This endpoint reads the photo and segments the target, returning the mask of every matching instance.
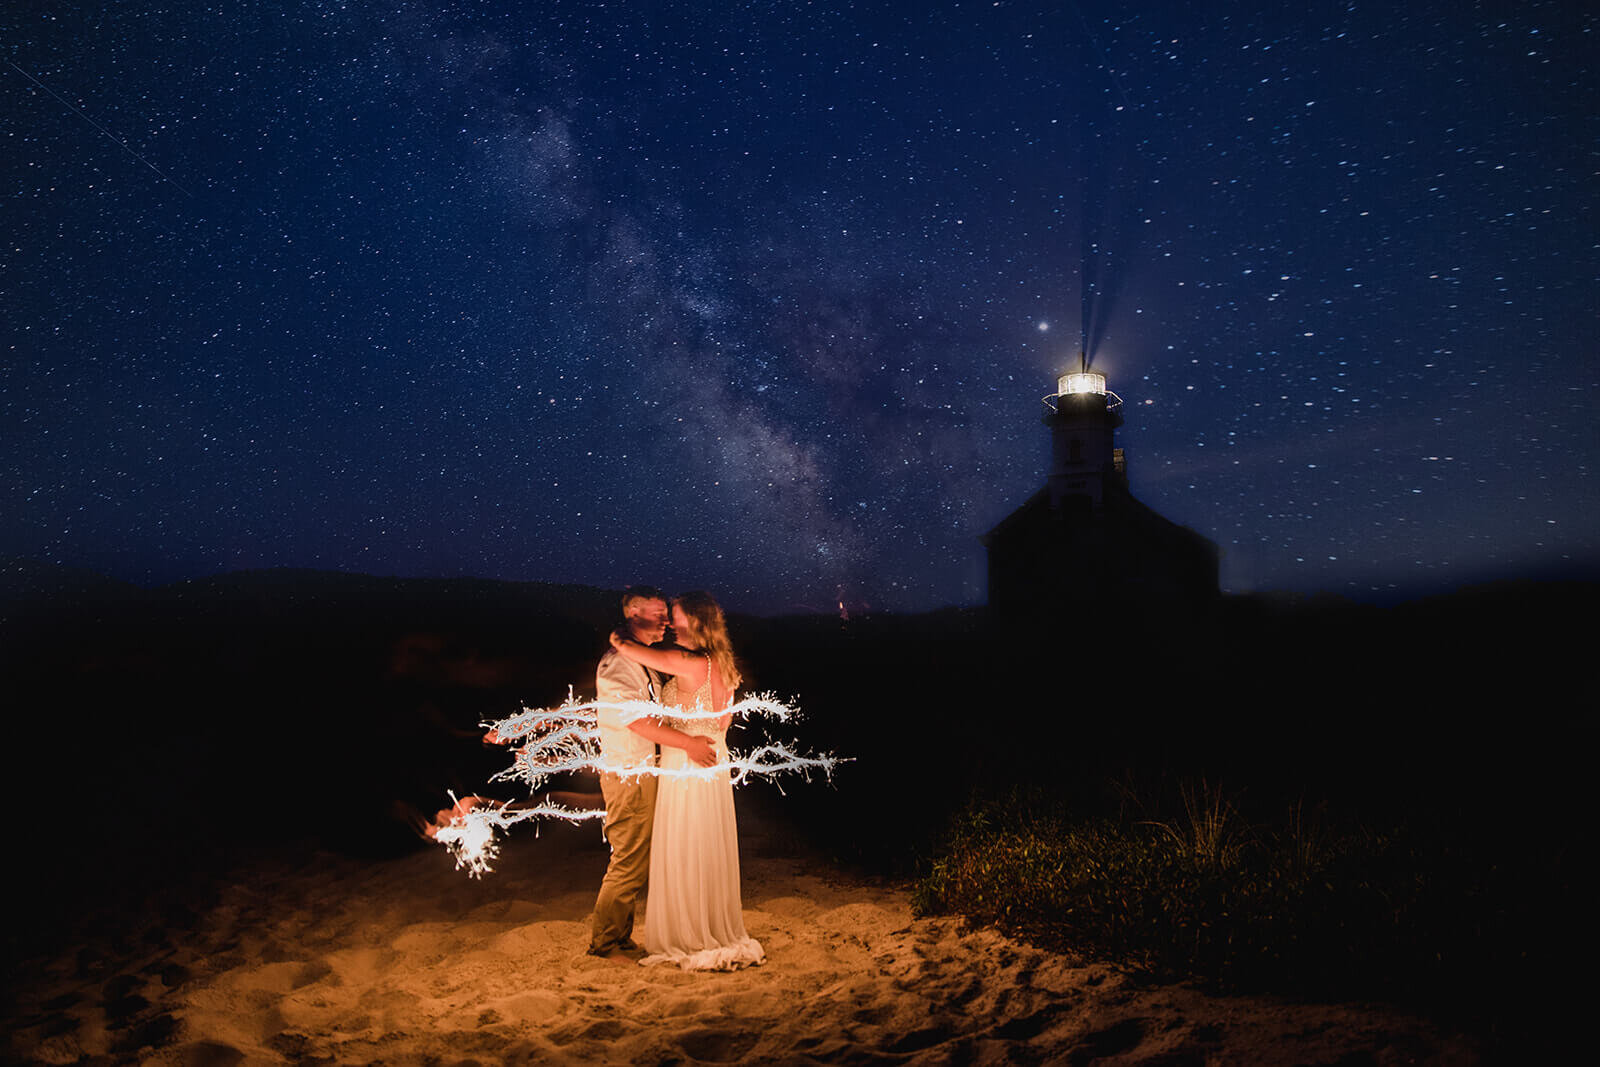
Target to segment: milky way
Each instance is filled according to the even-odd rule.
[[[1594,561],[1596,530],[1596,88],[1598,21],[1574,4],[1252,4],[1209,15],[1170,5],[982,3],[288,3],[268,5],[89,4],[6,14],[1,174],[5,177],[0,553],[93,568],[142,583],[268,565],[711,589],[742,610],[919,609],[984,599],[982,534],[1043,483],[1047,444],[1038,403],[1087,337],[1093,364],[1127,403],[1122,439],[1136,496],[1220,544],[1225,587],[1378,594]]]

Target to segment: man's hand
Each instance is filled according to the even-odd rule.
[[[685,750],[690,760],[703,767],[713,767],[718,761],[715,745],[710,739],[702,736],[689,736],[689,744],[685,745]]]

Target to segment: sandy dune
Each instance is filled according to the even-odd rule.
[[[173,902],[151,902],[123,936],[25,965],[7,1037],[7,1059],[57,1064],[99,1057],[160,1064],[332,1062],[437,1063],[728,1062],[1405,1063],[1473,1063],[1479,1058],[1471,1042],[1385,1010],[1209,996],[1186,987],[1142,988],[1106,966],[1081,966],[952,919],[912,919],[905,887],[845,877],[815,858],[797,858],[784,831],[742,814],[746,924],[770,954],[766,966],[731,974],[685,974],[587,957],[587,916],[606,858],[597,828],[561,825],[511,837],[495,872],[479,883],[456,871],[442,849],[374,863],[323,853],[264,859],[236,873],[192,922],[175,921]]]

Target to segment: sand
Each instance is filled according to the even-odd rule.
[[[96,1060],[160,1064],[339,1063],[1157,1063],[1161,1064],[1476,1063],[1475,1044],[1416,1018],[1375,1006],[1304,1004],[1266,998],[1213,996],[1184,985],[1145,987],[1113,967],[1061,958],[951,917],[914,919],[906,885],[846,874],[802,848],[780,827],[741,808],[746,925],[769,953],[766,965],[736,973],[691,974],[586,956],[588,914],[606,859],[596,827],[556,825],[512,835],[494,872],[479,882],[455,870],[443,848],[377,861],[279,846],[230,873],[192,910],[157,899],[136,906],[119,935],[77,941],[70,952],[21,962],[6,1037],[7,1060],[63,1064]]]

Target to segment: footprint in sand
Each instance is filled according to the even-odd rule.
[[[103,988],[102,1010],[114,1029],[119,1024],[149,1007],[148,999],[134,990],[142,986],[142,980],[136,976],[124,974],[116,977],[107,982]]]
[[[705,1062],[726,1063],[741,1060],[760,1039],[760,1034],[703,1029],[689,1032],[678,1037],[678,1044],[691,1059]]]
[[[1073,1065],[1087,1064],[1097,1060],[1127,1052],[1138,1046],[1145,1038],[1146,1020],[1131,1017],[1104,1029],[1086,1034],[1069,1054],[1068,1062]]]
[[[602,1019],[592,1023],[587,1027],[580,1031],[577,1036],[584,1039],[609,1042],[613,1042],[627,1035],[636,1028],[620,1020],[614,1019]]]
[[[325,959],[317,959],[305,963],[296,971],[291,979],[291,988],[297,990],[313,984],[333,974],[333,966]]]
[[[989,990],[984,982],[974,978],[968,978],[960,982],[954,990],[947,995],[945,1002],[951,1008],[962,1009]]]
[[[889,1051],[899,1054],[906,1054],[922,1051],[946,1042],[957,1036],[957,1030],[949,1024],[940,1024],[935,1026],[918,1029],[895,1040],[886,1046]]]
[[[128,1031],[123,1037],[113,1044],[112,1049],[114,1053],[125,1055],[147,1049],[161,1048],[170,1043],[179,1030],[179,1023],[172,1015],[164,1013],[139,1023]]]
[[[1007,1040],[1028,1042],[1051,1027],[1057,1020],[1070,1011],[1070,1004],[1050,1004],[1045,1007],[1028,1015],[1018,1017],[996,1027],[993,1032],[994,1036]]]
[[[485,1014],[492,1013],[497,1015],[496,1022],[502,1018],[514,1024],[540,1024],[570,1010],[566,999],[551,991],[533,990],[516,993],[510,996],[489,1001],[483,1010]]]

